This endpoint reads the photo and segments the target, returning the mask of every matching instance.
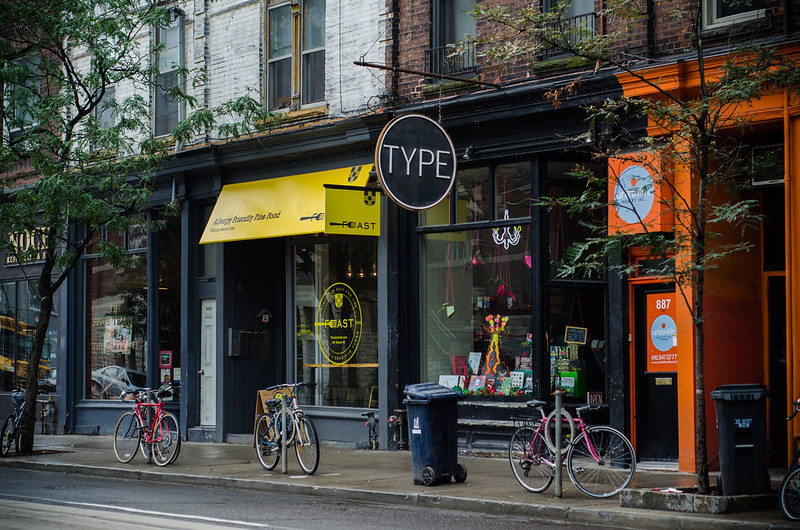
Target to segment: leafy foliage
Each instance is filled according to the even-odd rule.
[[[155,28],[168,28],[183,13],[154,0],[19,0],[5,3],[0,11],[0,81],[2,88],[0,170],[0,233],[11,235],[21,233],[32,234],[36,245],[19,246],[15,237],[3,237],[0,248],[22,263],[40,261],[38,278],[31,278],[42,305],[29,363],[38,366],[52,307],[53,296],[89,247],[116,267],[123,262],[124,250],[102,236],[104,232],[120,235],[138,223],[157,231],[159,225],[135,215],[147,206],[158,172],[179,148],[271,129],[279,121],[249,95],[212,109],[197,104],[196,90],[204,81],[204,73],[174,65],[160,65],[175,71],[178,81],[168,87],[160,85],[159,58],[165,47],[153,38]],[[157,92],[186,109],[186,115],[166,137],[154,135],[151,100]],[[22,448],[26,452],[32,450],[37,370],[28,370],[27,385],[29,410],[25,411]]]
[[[710,60],[705,48],[702,0],[695,0],[660,10],[664,17],[680,21],[686,29],[685,48],[675,50],[686,70],[697,76],[697,85],[689,94],[646,56],[637,52],[633,41],[646,30],[651,7],[656,4],[626,0],[610,0],[591,18],[608,22],[601,33],[584,17],[567,17],[570,0],[561,0],[553,9],[543,9],[537,1],[516,9],[504,5],[478,4],[473,13],[487,30],[475,39],[487,59],[509,67],[546,61],[556,53],[583,60],[569,63],[587,66],[574,68],[566,81],[545,94],[556,108],[567,98],[579,93],[582,80],[595,75],[622,75],[648,94],[590,102],[586,107],[589,123],[606,125],[609,133],[601,136],[585,135],[594,141],[594,155],[600,160],[627,159],[647,167],[653,178],[652,189],[665,191],[655,199],[662,212],[671,217],[673,229],[665,231],[649,219],[636,218],[637,231],[609,231],[606,226],[595,226],[595,235],[574,245],[560,264],[560,277],[597,276],[608,268],[622,275],[634,272],[632,263],[613,264],[608,258],[626,248],[641,247],[650,253],[648,274],[673,279],[695,324],[695,393],[703,397],[704,298],[706,273],[753,247],[754,231],[761,218],[757,197],[748,188],[750,172],[771,163],[768,157],[753,156],[754,128],[743,108],[764,95],[782,90],[796,92],[800,84],[798,59],[781,54],[776,47],[747,42],[726,46],[724,61]],[[579,166],[575,171],[587,185],[581,196],[544,199],[542,206],[560,206],[572,212],[608,211],[612,208],[626,208],[632,202],[609,191],[620,185],[619,175],[599,176]],[[701,494],[708,492],[704,399],[696,400],[696,461]],[[641,137],[630,133],[625,126],[637,117],[646,120],[650,134]]]

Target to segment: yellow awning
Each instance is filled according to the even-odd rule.
[[[326,190],[324,186],[362,187],[366,185],[372,165],[365,165],[244,183],[224,185],[200,241],[201,244],[327,232],[366,235],[379,235],[379,203],[376,199],[377,191],[344,189]],[[335,204],[345,197],[360,197],[361,201],[347,199],[348,211],[342,212]],[[326,221],[326,212],[333,212],[336,217]],[[364,230],[368,222],[371,230]],[[326,207],[326,194],[330,196]]]

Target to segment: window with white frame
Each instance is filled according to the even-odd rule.
[[[114,111],[116,94],[116,90],[114,86],[107,86],[99,104],[95,109],[95,113],[99,126],[104,129],[109,129],[115,125],[114,116]]]
[[[39,99],[41,86],[41,56],[34,52],[12,62],[5,68],[7,81],[3,93],[5,110],[3,120],[7,139],[14,139],[21,135],[26,128],[30,128],[35,125],[34,108]]]
[[[276,0],[269,6],[267,23],[268,33],[268,66],[267,70],[268,102],[269,110],[291,109],[324,101],[325,91],[325,21],[326,15],[325,0],[302,0],[293,2]]]
[[[746,22],[754,20],[764,16],[764,0],[704,0],[705,20],[705,26],[709,27]]]
[[[107,86],[99,103],[95,108],[95,116],[98,126],[102,130],[106,130],[110,129],[116,124],[114,114],[116,94],[116,90],[114,86]],[[99,140],[92,139],[92,149],[103,149],[105,147]]]
[[[182,17],[176,16],[168,26],[156,28],[156,42],[157,46],[156,61],[157,70],[156,85],[154,96],[154,132],[156,136],[163,136],[169,134],[178,123],[180,103],[174,96],[173,92],[179,85],[180,76],[179,71],[182,65]]]

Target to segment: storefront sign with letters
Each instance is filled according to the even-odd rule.
[[[456,171],[456,154],[451,139],[443,128],[435,121],[423,115],[411,114],[398,117],[389,122],[380,134],[375,153],[375,168],[383,189],[392,200],[404,208],[417,211],[430,209],[446,198],[449,194],[455,181]]]

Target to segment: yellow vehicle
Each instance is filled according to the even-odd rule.
[[[15,321],[12,317],[1,315],[0,320],[0,378],[2,378],[2,388],[9,389],[13,388],[16,384],[23,383],[27,375],[28,362],[27,355],[32,347],[35,330],[34,326],[21,321]],[[40,381],[50,381],[52,372],[51,364],[49,359],[40,359],[38,377]],[[18,358],[14,360],[15,342],[19,353]],[[44,391],[56,390],[48,388]]]

